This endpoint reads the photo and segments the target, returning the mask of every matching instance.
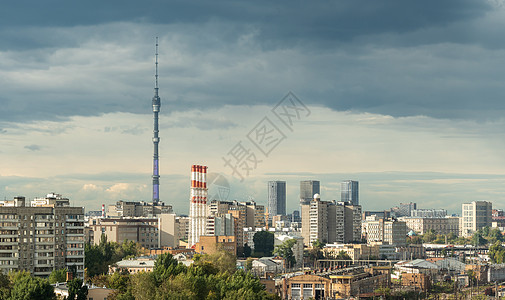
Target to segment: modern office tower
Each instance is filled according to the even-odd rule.
[[[470,203],[462,203],[462,214],[461,221],[460,225],[461,235],[465,237],[471,236],[476,231],[487,226],[491,226],[492,220],[492,203],[487,201],[474,201]]]
[[[71,207],[68,199],[53,193],[44,198],[38,198],[32,202],[30,206],[25,206],[25,198],[20,196],[10,200],[0,201],[0,248],[1,252],[0,259],[0,272],[6,273],[12,271],[25,270],[36,276],[48,277],[53,270],[67,268],[76,270],[78,277],[84,278],[84,245],[85,241],[84,230],[84,207]]]
[[[269,220],[271,220],[272,216],[279,215],[286,215],[286,181],[268,181],[268,208]]]
[[[443,209],[413,209],[410,214],[411,217],[428,218],[443,218],[447,216],[447,210]]]
[[[400,203],[400,204],[396,213],[396,215],[397,217],[410,216],[412,211],[417,209],[417,204],[415,203],[409,202],[411,203]]]
[[[207,215],[207,194],[208,192],[206,183],[207,167],[208,166],[192,165],[191,174],[190,216],[190,228],[188,245],[191,247],[199,241],[200,236],[205,235],[205,231]]]
[[[342,182],[341,183],[341,201],[348,202],[350,202],[354,205],[359,205],[359,182],[357,181],[347,180]]]
[[[305,181],[300,181],[300,205],[304,205],[309,204],[311,200],[312,201],[315,194],[320,194],[320,182],[318,181],[311,180],[307,180]]]

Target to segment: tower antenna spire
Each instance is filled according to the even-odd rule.
[[[155,61],[155,92],[157,96],[158,94],[158,37],[156,37],[156,44]]]
[[[153,144],[154,148],[153,155],[153,173],[152,177],[153,181],[153,189],[152,200],[154,205],[158,204],[160,200],[159,193],[159,164],[158,147],[159,141],[158,116],[160,109],[161,105],[161,101],[158,92],[158,37],[156,37],[155,65],[155,91],[154,96],[152,100],[153,114],[154,123],[153,138]]]

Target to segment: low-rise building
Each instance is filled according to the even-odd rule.
[[[109,274],[113,274],[117,271],[126,270],[131,274],[142,272],[152,272],[154,268],[155,261],[154,257],[141,257],[143,258],[132,259],[128,259],[122,260],[114,264],[109,266]]]
[[[424,292],[428,291],[430,289],[431,285],[431,279],[430,275],[425,274],[421,273],[406,273],[402,275],[401,281],[401,285],[404,287],[415,287],[417,291],[418,290]]]
[[[422,235],[428,232],[433,231],[438,234],[446,235],[451,233],[457,236],[459,235],[459,217],[432,217],[428,218],[424,217],[403,217],[399,219],[406,223],[407,229],[409,231],[411,230],[417,233]]]
[[[200,236],[199,242],[195,243],[195,252],[202,254],[212,254],[222,250],[228,251],[234,255],[236,255],[236,245],[235,236]]]
[[[316,299],[328,299],[354,297],[361,294],[370,293],[379,288],[384,287],[389,287],[391,283],[390,267],[375,267],[371,268],[355,267],[342,270],[337,273],[321,275],[309,274],[294,276],[290,278],[284,279],[282,289],[283,293],[282,298],[296,300],[313,298]]]

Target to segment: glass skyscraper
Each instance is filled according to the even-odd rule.
[[[320,182],[318,181],[312,180],[308,180],[306,181],[300,181],[300,205],[305,205],[309,204],[311,200],[313,200],[314,193],[315,194],[320,194]]]
[[[353,205],[359,205],[359,182],[357,181],[348,180],[341,182],[341,201],[349,202]]]
[[[286,181],[268,181],[268,211],[269,219],[276,215],[286,215]]]

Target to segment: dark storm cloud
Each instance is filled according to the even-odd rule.
[[[269,45],[283,46],[287,43],[305,43],[315,40],[320,40],[324,43],[351,39],[363,35],[373,35],[388,32],[401,33],[428,27],[445,26],[453,22],[471,19],[481,16],[490,9],[490,5],[484,1],[458,0],[436,1],[405,1],[401,0],[379,1],[292,1],[287,2],[255,1],[145,1],[141,3],[132,0],[122,1],[93,1],[73,2],[53,0],[54,1],[10,1],[3,3],[0,12],[0,25],[4,28],[34,26],[39,27],[62,27],[85,26],[115,22],[134,22],[160,24],[203,24],[213,20],[231,22],[230,26],[244,25],[259,28],[262,40]],[[27,45],[59,44],[56,36],[33,38],[29,41],[13,34],[3,42],[3,47],[27,43]]]
[[[505,109],[503,80],[505,73],[495,62],[505,59],[504,54],[489,49],[496,48],[501,32],[494,30],[497,20],[482,21],[494,10],[489,2],[466,0],[432,1],[293,1],[282,3],[267,1],[222,1],[216,2],[194,1],[96,1],[74,2],[54,1],[7,1],[0,10],[0,53],[5,55],[0,62],[0,70],[23,74],[40,73],[35,81],[30,77],[15,81],[9,72],[0,82],[4,87],[1,96],[0,117],[4,121],[64,120],[75,115],[87,116],[113,112],[150,113],[149,99],[152,94],[152,66],[139,63],[152,61],[152,36],[159,34],[164,54],[160,71],[162,114],[198,108],[204,110],[225,105],[274,105],[288,90],[293,90],[310,105],[321,105],[337,110],[380,113],[395,116],[422,115],[443,118],[461,118],[484,119],[501,117]],[[97,53],[79,56],[75,52],[99,48]],[[220,128],[234,125],[225,121],[214,125]],[[122,49],[131,49],[132,53],[123,53]]]

